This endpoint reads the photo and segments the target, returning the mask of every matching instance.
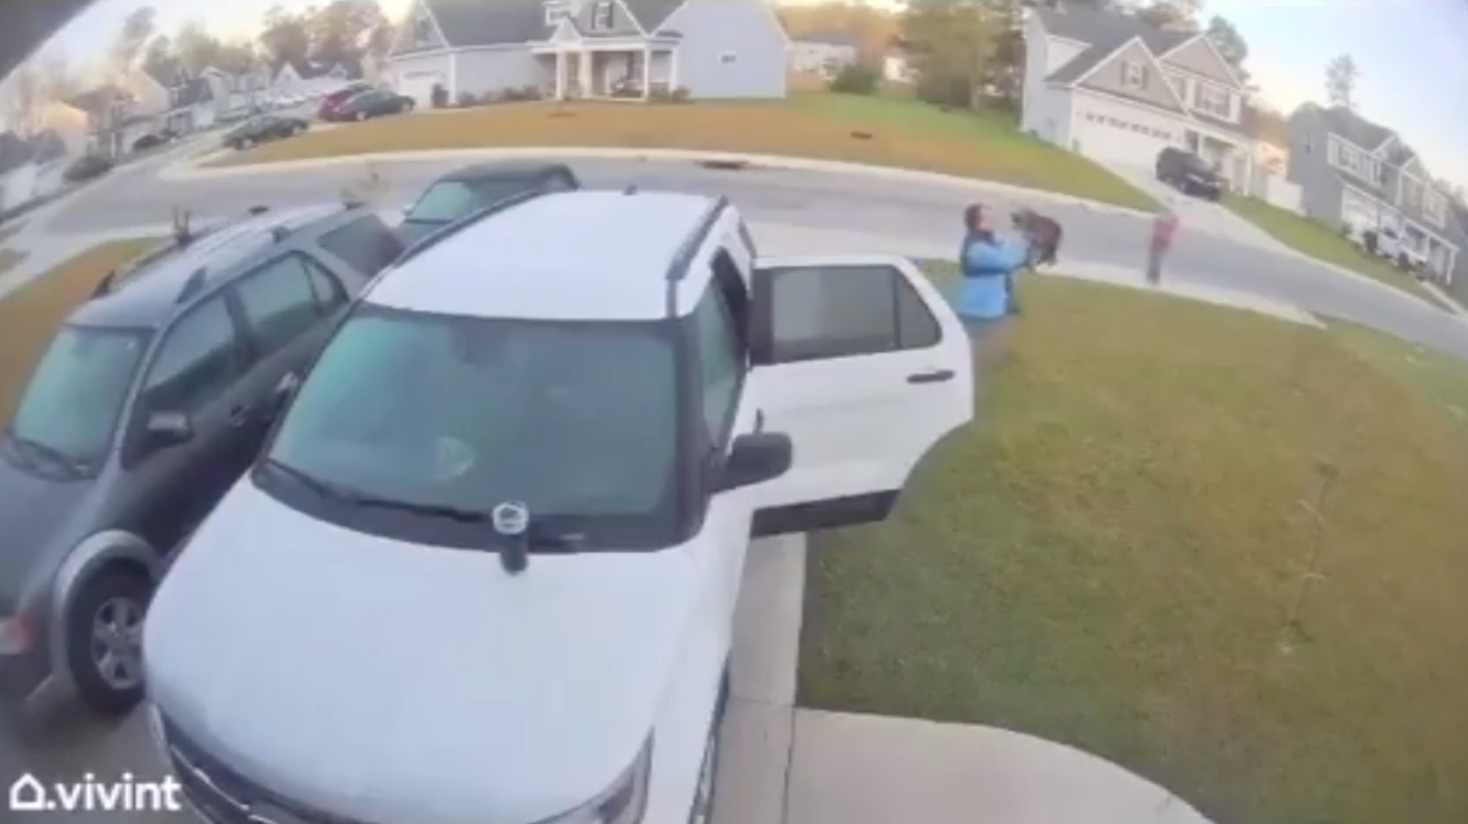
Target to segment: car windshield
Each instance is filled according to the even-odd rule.
[[[351,497],[482,514],[504,501],[524,501],[537,518],[567,526],[594,540],[612,544],[627,519],[658,517],[671,499],[674,473],[676,392],[674,345],[658,322],[574,322],[465,318],[371,307],[358,311],[334,337],[302,386],[268,452],[268,459]]]
[[[411,209],[407,219],[416,222],[446,222],[455,220],[480,207],[509,196],[525,189],[527,184],[522,180],[502,178],[471,183],[463,181],[442,181],[431,186]]]
[[[61,329],[39,363],[17,407],[8,432],[14,438],[40,446],[79,465],[95,465],[107,451],[147,341],[146,333],[135,330],[67,326]]]

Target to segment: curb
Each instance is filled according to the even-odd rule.
[[[1150,218],[1151,212],[1063,194],[998,182],[910,169],[785,156],[677,149],[636,149],[608,147],[547,146],[452,149],[358,154],[223,167],[205,168],[199,165],[207,156],[167,166],[158,172],[159,179],[175,182],[231,178],[249,175],[275,174],[355,164],[543,158],[578,160],[667,161],[733,163],[781,170],[878,177],[894,180],[978,190],[1081,207],[1092,211]]]

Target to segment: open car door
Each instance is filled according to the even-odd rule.
[[[757,259],[754,271],[749,386],[764,430],[788,434],[795,448],[790,470],[780,477],[750,488],[755,537],[808,531],[882,520],[887,516],[914,467],[945,435],[972,421],[974,407],[972,350],[967,333],[946,299],[911,260],[893,255],[825,255]]]

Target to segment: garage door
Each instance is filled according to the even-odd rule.
[[[1123,163],[1134,166],[1152,167],[1163,147],[1180,144],[1180,137],[1174,128],[1144,116],[1133,117],[1121,112],[1079,111],[1076,116],[1074,136],[1080,153],[1097,160]]]
[[[431,106],[432,98],[432,91],[435,85],[444,85],[447,89],[447,82],[443,72],[436,70],[415,70],[402,72],[399,76],[397,87],[398,93],[411,97],[415,100],[418,108],[425,109]]]

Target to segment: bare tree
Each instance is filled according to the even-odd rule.
[[[1350,110],[1354,109],[1356,88],[1359,80],[1359,72],[1353,58],[1348,54],[1342,54],[1332,59],[1326,67],[1326,92],[1328,101],[1334,106],[1339,106]]]
[[[15,69],[0,88],[0,119],[11,129],[23,134],[35,132],[42,102],[40,78],[34,66],[28,63]]]
[[[155,10],[149,6],[143,6],[136,9],[127,16],[110,52],[111,64],[110,68],[115,72],[119,73],[131,68],[155,33]]]

